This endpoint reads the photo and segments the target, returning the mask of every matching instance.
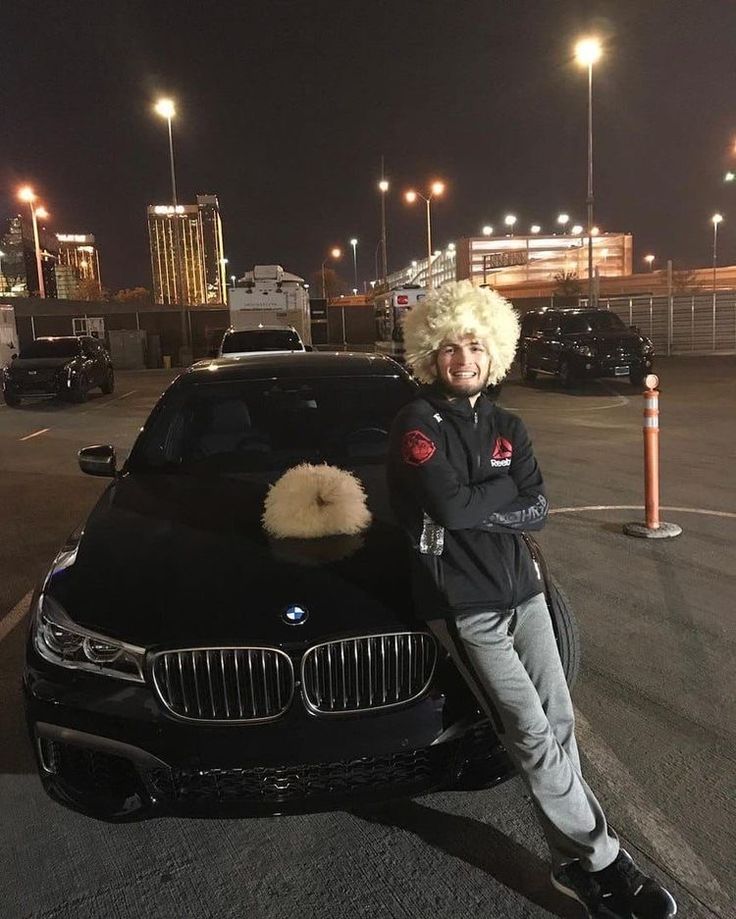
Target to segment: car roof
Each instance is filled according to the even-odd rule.
[[[526,311],[523,315],[522,319],[527,316],[537,316],[552,313],[562,313],[568,315],[572,315],[596,313],[609,313],[613,311],[602,308],[586,307],[546,307]]]
[[[280,331],[294,333],[296,333],[296,329],[292,326],[286,326],[274,324],[261,324],[257,326],[245,327],[240,329],[230,328],[226,329],[226,334],[235,334],[241,332]]]
[[[41,336],[33,340],[35,341],[79,341],[89,336]]]
[[[225,357],[201,361],[193,365],[180,379],[186,383],[210,382],[215,378],[222,380],[259,379],[266,377],[300,377],[379,376],[388,377],[403,376],[409,379],[408,375],[402,367],[389,357],[375,353],[339,352],[296,352],[249,353],[239,357]]]

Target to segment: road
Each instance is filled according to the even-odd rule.
[[[119,372],[116,391],[80,406],[45,404],[0,410],[0,733],[0,875],[3,879],[2,918],[120,917],[417,917],[580,917],[583,912],[549,887],[543,842],[530,803],[518,779],[488,791],[433,794],[381,810],[244,820],[160,819],[118,826],[94,822],[50,802],[40,789],[23,724],[19,686],[25,627],[24,600],[68,533],[82,520],[107,483],[79,473],[75,454],[82,445],[113,442],[124,457],[151,406],[174,372]],[[662,519],[682,525],[683,535],[673,540],[635,540],[622,534],[623,522],[642,519],[641,396],[624,383],[592,383],[567,393],[548,381],[525,387],[513,378],[504,388],[500,402],[524,416],[534,441],[554,510],[540,542],[577,613],[583,636],[583,670],[574,695],[586,776],[628,848],[674,889],[684,917],[736,917],[736,849],[733,776],[736,759],[734,575],[733,547],[736,536],[736,493],[734,489],[736,361],[732,358],[662,360]]]

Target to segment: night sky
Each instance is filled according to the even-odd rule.
[[[193,201],[196,193],[218,194],[223,218],[226,255],[238,276],[255,263],[278,263],[307,277],[317,270],[330,245],[341,244],[348,250],[339,273],[352,279],[349,236],[358,236],[359,278],[374,277],[374,251],[380,232],[380,196],[376,188],[383,153],[391,189],[387,202],[390,270],[425,253],[423,209],[402,204],[401,191],[439,177],[447,181],[447,196],[432,208],[437,247],[515,212],[520,232],[536,221],[550,231],[560,210],[585,223],[587,79],[571,58],[575,38],[593,31],[605,38],[605,54],[594,75],[596,223],[603,229],[633,232],[637,268],[648,251],[681,266],[710,264],[714,209],[726,216],[719,232],[719,263],[734,263],[730,251],[736,243],[736,185],[723,186],[723,172],[735,164],[736,3],[725,0],[558,0],[361,0],[240,0],[116,2],[18,2],[5,4],[2,17],[2,142],[0,146],[0,216],[17,213],[14,191],[21,182],[31,182],[52,215],[49,230],[97,235],[103,283],[108,288],[151,286],[145,207],[170,200],[166,123],[151,111],[159,94],[176,100],[175,147],[180,201]]]

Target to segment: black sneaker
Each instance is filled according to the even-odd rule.
[[[551,878],[553,887],[583,904],[592,918],[599,919],[670,919],[677,914],[677,904],[671,894],[661,885],[639,870],[628,853],[621,849],[615,861],[604,869],[596,872],[588,872],[581,868],[578,862],[571,862],[552,872]]]

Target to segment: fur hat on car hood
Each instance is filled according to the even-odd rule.
[[[513,361],[520,332],[518,316],[511,303],[495,291],[488,288],[474,286],[469,280],[449,282],[433,290],[404,317],[403,326],[406,360],[419,380],[425,384],[436,381],[436,354],[443,341],[449,338],[473,334],[486,345],[490,358],[489,386],[498,384],[506,375]]]

